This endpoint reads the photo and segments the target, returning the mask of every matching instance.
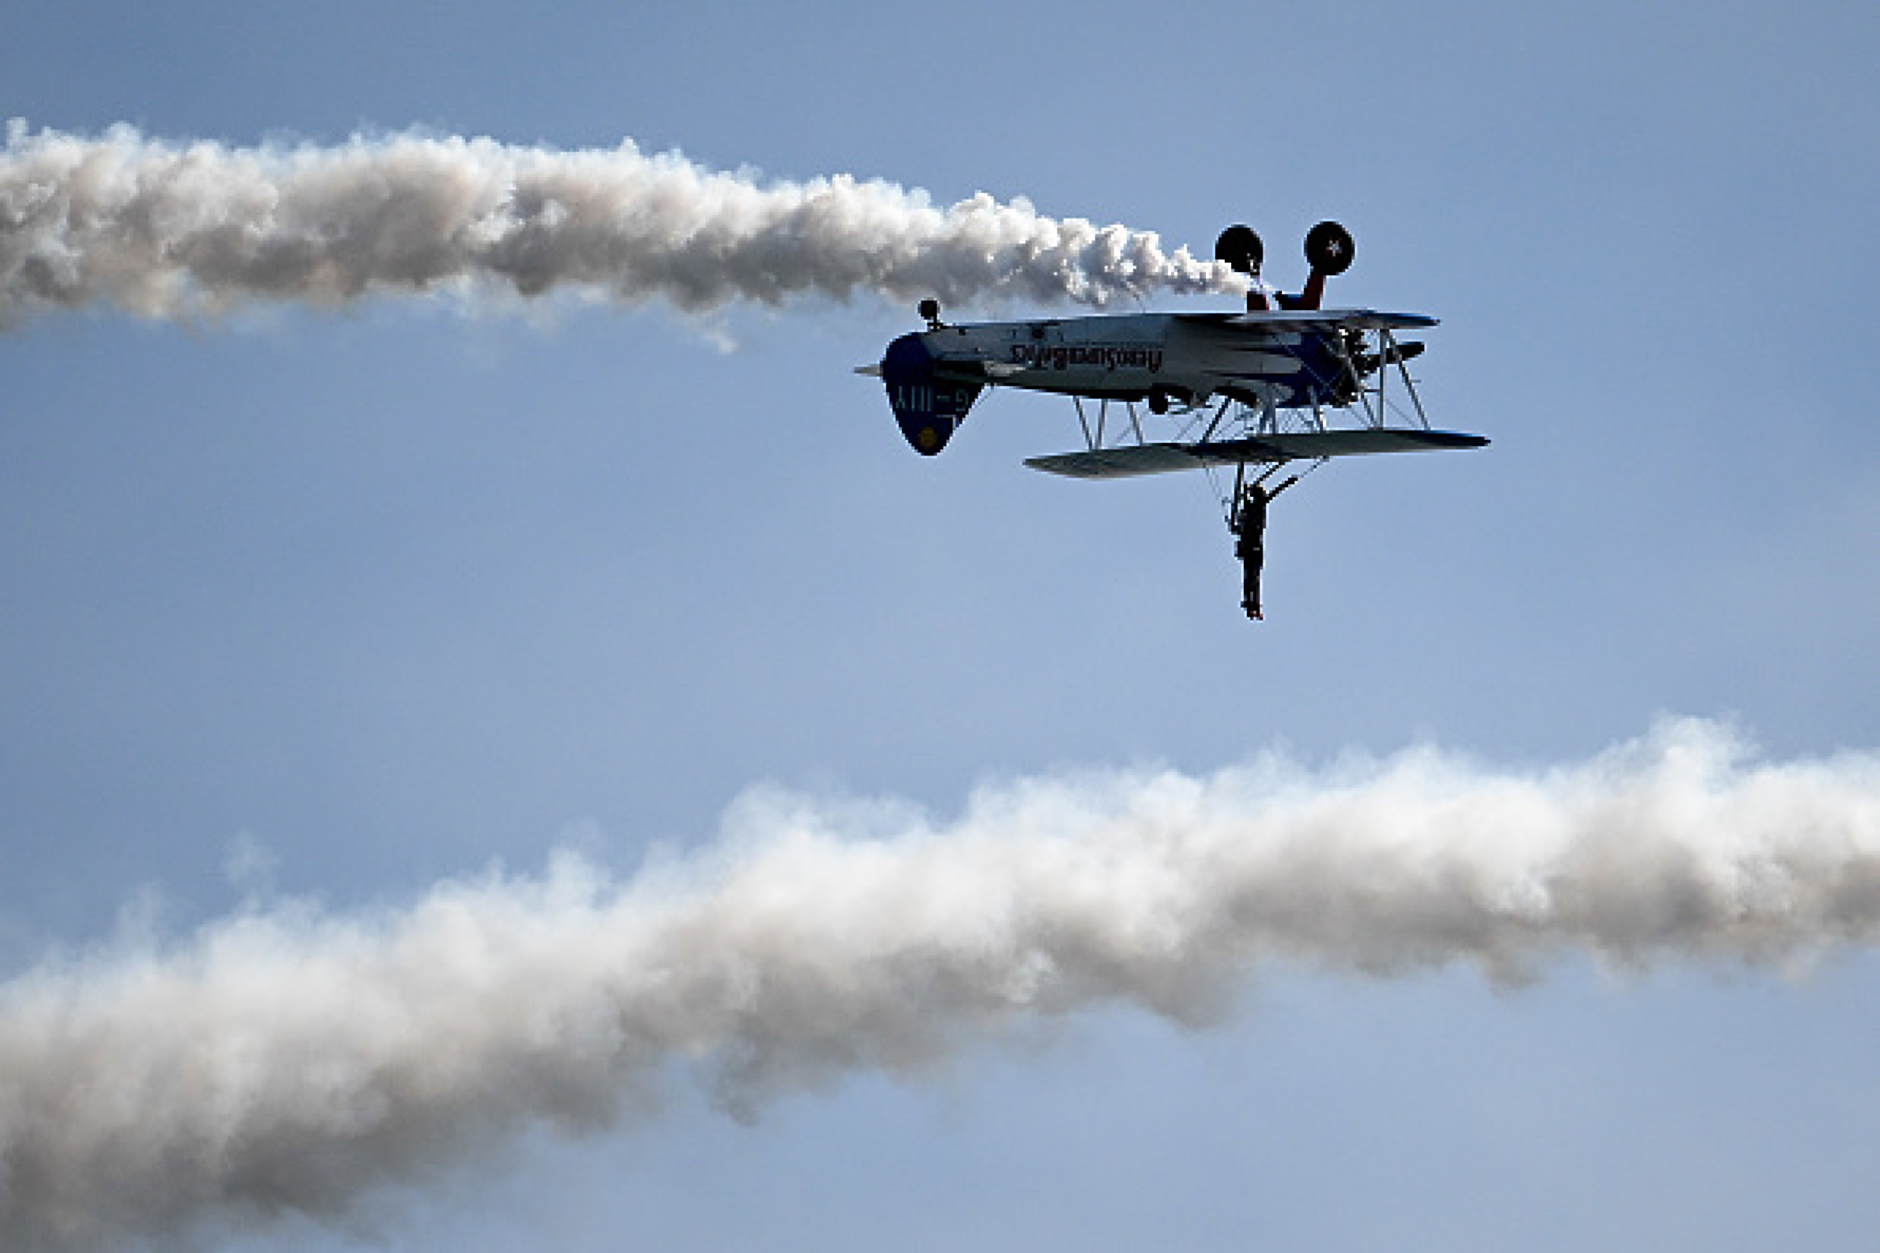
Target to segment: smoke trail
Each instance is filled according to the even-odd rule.
[[[1469,961],[1497,980],[1522,978],[1569,949],[1624,965],[1681,960],[1787,964],[1880,938],[1880,752],[1780,763],[1759,762],[1718,727],[1690,721],[1575,766],[1530,773],[1495,771],[1431,749],[1316,773],[1274,758],[1200,778],[1170,772],[1036,779],[981,790],[958,818],[939,823],[902,805],[822,802],[763,791],[741,801],[716,852],[657,865],[624,883],[564,858],[545,877],[442,884],[406,910],[350,919],[284,906],[214,923],[181,944],[43,965],[0,988],[0,1241],[6,1248],[89,1249],[125,1237],[294,1212],[332,1219],[376,1187],[433,1173],[528,1125],[604,1125],[679,1064],[696,1068],[733,1107],[859,1069],[911,1071],[1031,1019],[1124,1000],[1186,1023],[1214,1021],[1261,965],[1281,960],[1381,976]]]
[[[1002,203],[983,193],[941,210],[921,191],[841,175],[805,182],[760,182],[752,174],[714,172],[674,154],[644,155],[630,141],[611,151],[558,152],[455,137],[357,138],[341,147],[233,148],[206,142],[173,146],[118,125],[98,139],[29,129],[15,119],[0,159],[0,327],[52,308],[108,303],[152,318],[211,314],[248,300],[294,300],[330,304],[381,294],[492,290],[534,297],[562,288],[634,302],[660,297],[688,311],[706,310],[740,299],[773,304],[799,294],[846,299],[862,291],[905,301],[932,294],[949,303],[987,296],[1100,305],[1160,289],[1187,292],[1233,290],[1236,279],[1224,265],[1162,250],[1156,234],[1041,215],[1024,199]]]

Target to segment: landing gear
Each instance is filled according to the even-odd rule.
[[[1258,234],[1245,224],[1236,224],[1225,229],[1218,238],[1215,251],[1216,259],[1229,265],[1235,271],[1248,276],[1251,281],[1247,295],[1247,309],[1249,313],[1264,311],[1270,308],[1264,286],[1259,278],[1263,255],[1263,245]]]
[[[1355,256],[1355,245],[1351,235],[1341,224],[1324,220],[1308,231],[1305,242],[1305,255],[1310,267],[1307,283],[1297,300],[1286,306],[1309,310],[1321,308],[1326,278],[1342,273],[1350,267]]]
[[[1324,221],[1313,227],[1305,238],[1305,256],[1313,272],[1331,276],[1342,274],[1349,268],[1355,257],[1355,242],[1347,229],[1335,221]]]
[[[1309,279],[1299,296],[1275,294],[1280,309],[1315,310],[1320,307],[1326,280],[1349,269],[1355,257],[1355,243],[1349,231],[1336,221],[1322,221],[1309,230],[1305,240],[1305,255],[1310,267]],[[1215,257],[1252,280],[1248,294],[1248,311],[1254,313],[1271,310],[1270,291],[1260,280],[1263,246],[1258,235],[1248,226],[1237,224],[1225,229],[1217,239]]]
[[[1251,275],[1258,275],[1263,259],[1263,245],[1259,236],[1248,226],[1237,224],[1225,229],[1218,238],[1215,253],[1216,259],[1225,263],[1238,272]]]

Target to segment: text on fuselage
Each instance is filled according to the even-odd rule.
[[[1038,369],[1064,369],[1081,366],[1097,367],[1109,370],[1128,369],[1145,369],[1152,373],[1159,372],[1163,362],[1164,350],[1155,347],[1090,344],[1053,344],[1015,343],[1010,346],[1010,363]]]

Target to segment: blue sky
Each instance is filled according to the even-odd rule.
[[[559,148],[636,144],[784,180],[847,172],[925,188],[942,204],[982,191],[1206,249],[1230,220],[1261,229],[1275,282],[1298,284],[1297,237],[1325,216],[1348,223],[1359,249],[1333,300],[1440,316],[1419,371],[1437,425],[1491,435],[1487,452],[1333,466],[1274,507],[1264,625],[1242,620],[1231,548],[1204,482],[1067,483],[1024,470],[1022,457],[1075,446],[1073,415],[1045,397],[992,395],[936,461],[907,452],[874,383],[850,373],[916,318],[879,300],[730,309],[713,318],[567,301],[525,314],[390,297],[338,312],[276,306],[182,326],[96,309],[45,317],[0,335],[0,957],[13,972],[141,925],[174,935],[229,912],[255,884],[341,912],[391,905],[497,862],[528,871],[567,845],[628,871],[649,847],[709,845],[728,806],[755,784],[901,798],[952,813],[975,784],[1079,766],[1222,767],[1280,745],[1313,762],[1429,741],[1513,767],[1583,759],[1673,713],[1732,721],[1778,758],[1877,748],[1880,474],[1870,355],[1880,175],[1879,18],[1865,5],[1201,6],[688,6],[321,6],[292,16],[251,5],[79,6],[13,2],[0,12],[0,116],[83,134],[128,121],[155,138],[324,142],[412,128]],[[220,1240],[240,1250],[742,1248],[1850,1247],[1875,1227],[1880,1093],[1870,1045],[1880,968],[1862,948],[1799,975],[1680,963],[1619,977],[1570,956],[1511,992],[1462,967],[1387,981],[1277,967],[1250,984],[1244,1013],[1198,1033],[1122,1008],[975,1049],[918,1083],[860,1074],[732,1121],[679,1081],[656,1116],[575,1140],[534,1133],[423,1188],[387,1190],[341,1231],[288,1220]]]

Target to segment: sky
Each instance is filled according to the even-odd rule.
[[[1490,436],[1485,451],[1337,463],[1273,505],[1263,623],[1242,618],[1231,541],[1202,478],[1083,483],[1032,473],[1021,460],[1078,445],[1068,405],[1009,390],[984,397],[942,457],[912,455],[863,365],[918,321],[911,304],[863,292],[691,309],[563,291],[539,300],[397,295],[147,317],[104,302],[31,312],[0,333],[0,963],[13,1015],[45,984],[112,990],[142,955],[273,945],[404,920],[446,886],[543,883],[572,854],[606,885],[667,865],[769,864],[752,832],[793,807],[998,841],[1002,800],[1124,774],[1209,779],[1272,760],[1321,784],[1423,751],[1474,779],[1553,777],[1636,744],[1731,741],[1746,762],[1849,775],[1867,849],[1874,844],[1880,462],[1870,358],[1880,174],[1879,19],[1867,5],[1105,5],[565,5],[527,16],[497,5],[58,5],[25,0],[0,7],[0,118],[92,139],[123,123],[153,142],[323,147],[414,134],[555,150],[638,148],[767,185],[844,175],[1148,231],[1203,256],[1230,221],[1262,231],[1269,280],[1296,289],[1304,230],[1335,216],[1358,244],[1329,301],[1438,316],[1416,372],[1436,426]],[[286,1253],[452,1249],[1684,1248],[1853,1247],[1879,1223],[1880,1080],[1871,1045],[1880,981],[1873,918],[1769,957],[1726,945],[1648,945],[1632,959],[1575,936],[1538,946],[1516,978],[1473,951],[1379,963],[1302,950],[1236,965],[1205,1015],[1126,986],[1047,1013],[994,1015],[924,1056],[870,1054],[734,1093],[709,1045],[538,1113],[438,1133],[452,1148],[339,1185],[331,1203],[206,1207],[148,1228],[107,1224],[97,1246]],[[789,900],[843,918],[849,861]],[[1008,297],[948,310],[959,317],[1024,316]],[[1221,297],[1159,295],[1144,308],[1231,308]],[[0,1207],[58,1182],[14,1173]],[[446,1026],[419,1043],[446,1056],[462,1041]]]

